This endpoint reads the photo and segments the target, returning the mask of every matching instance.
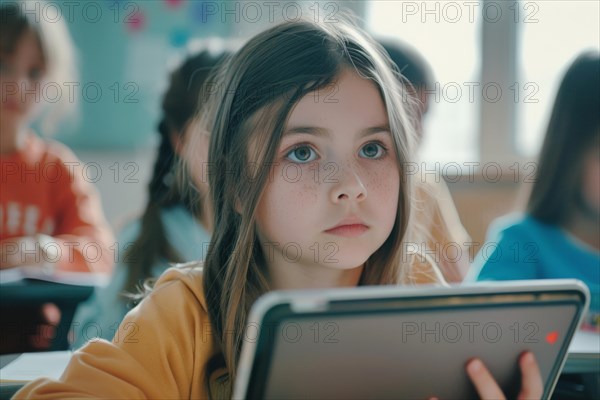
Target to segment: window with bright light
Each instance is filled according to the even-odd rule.
[[[536,156],[541,146],[555,96],[562,77],[571,62],[582,52],[588,50],[600,51],[600,2],[596,0],[566,1],[533,1],[521,0],[503,2],[481,1],[372,1],[367,8],[367,27],[374,35],[395,39],[406,43],[421,53],[430,64],[435,75],[436,87],[425,123],[425,139],[421,149],[421,158],[426,161],[449,162],[496,160],[507,163]],[[492,80],[500,79],[504,105],[492,101],[485,104],[484,84],[482,75],[492,67]],[[489,111],[482,115],[482,105]],[[482,72],[482,65],[487,65],[487,70]],[[498,24],[507,28],[499,30]]]
[[[517,110],[517,124],[516,151],[525,156],[535,156],[540,150],[556,93],[561,80],[571,62],[582,52],[588,50],[600,51],[600,2],[595,1],[552,1],[524,2],[523,17],[529,21],[519,26],[519,41],[518,68],[521,91],[521,96]]]
[[[430,106],[424,122],[424,140],[421,147],[421,159],[425,161],[445,162],[468,161],[478,160],[478,143],[477,134],[479,122],[476,90],[481,90],[478,77],[480,65],[479,36],[481,15],[482,11],[479,2],[442,2],[372,1],[367,10],[367,30],[376,37],[383,37],[399,41],[408,45],[417,51],[429,62],[434,75],[435,89],[429,97]]]

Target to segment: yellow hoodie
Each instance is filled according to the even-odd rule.
[[[128,399],[153,398],[160,399],[208,398],[208,391],[206,386],[205,371],[208,360],[219,350],[212,335],[202,285],[202,269],[197,265],[194,267],[173,268],[166,271],[157,282],[153,291],[137,307],[127,314],[112,342],[99,339],[90,342],[74,353],[70,362],[60,379],[56,381],[44,378],[33,381],[16,393],[14,399],[30,398],[41,399],[95,398]],[[213,398],[231,397],[226,388],[211,376],[210,388]]]
[[[153,291],[135,308],[128,313],[111,343],[101,339],[93,340],[74,353],[65,371],[58,381],[43,378],[33,381],[16,393],[14,399],[34,398],[41,399],[95,398],[114,399],[137,399],[146,398],[159,399],[208,398],[209,389],[213,399],[231,398],[228,381],[221,379],[225,374],[225,369],[218,369],[211,374],[208,388],[206,384],[206,368],[209,360],[221,350],[212,332],[203,291],[201,263],[190,263],[166,270],[156,283]],[[411,267],[413,284],[445,283],[438,268],[427,260],[416,256]]]

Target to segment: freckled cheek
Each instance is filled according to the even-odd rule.
[[[275,210],[282,216],[289,218],[292,214],[297,215],[302,214],[303,210],[311,210],[311,205],[317,201],[319,193],[322,189],[306,171],[291,169],[287,171],[281,170],[275,171],[274,180],[268,187],[265,200],[271,209]]]
[[[309,208],[318,201],[320,195],[326,194],[326,185],[321,185],[314,180],[313,177],[303,173],[302,178],[295,181],[291,181],[287,183],[287,190],[294,199],[295,202],[301,205],[305,208]]]
[[[367,188],[369,197],[375,197],[384,201],[388,200],[392,202],[397,198],[399,189],[399,173],[396,165],[391,163],[390,164],[386,164],[367,170],[365,174],[365,185]]]
[[[298,202],[306,206],[308,203],[317,201],[320,193],[326,190],[325,185],[319,185],[317,172],[309,165],[302,166],[290,164],[275,172],[275,178],[277,182],[279,193],[294,202]]]

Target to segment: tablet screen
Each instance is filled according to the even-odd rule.
[[[360,399],[369,398],[468,398],[477,397],[463,367],[470,357],[477,356],[483,360],[505,391],[508,398],[515,397],[520,386],[517,359],[521,351],[530,350],[536,355],[545,384],[560,365],[555,361],[566,353],[565,339],[571,335],[579,308],[576,302],[533,303],[502,305],[467,305],[450,309],[439,308],[407,310],[385,310],[357,313],[333,312],[322,315],[308,314],[296,314],[291,318],[281,319],[269,329],[263,326],[257,352],[262,352],[261,359],[265,361],[264,386],[258,393],[261,397],[282,399],[331,398]],[[262,379],[254,374],[253,379]]]

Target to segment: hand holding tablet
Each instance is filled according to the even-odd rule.
[[[521,373],[521,386],[517,399],[540,399],[544,391],[544,386],[541,377],[541,373],[534,355],[529,351],[521,354],[518,362]],[[473,359],[467,364],[466,369],[470,379],[474,385],[478,395],[483,399],[506,399],[505,395],[502,390],[498,385],[491,373],[479,359]]]

